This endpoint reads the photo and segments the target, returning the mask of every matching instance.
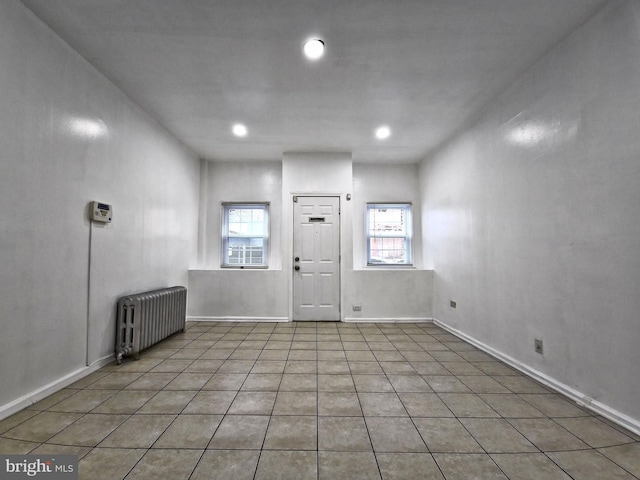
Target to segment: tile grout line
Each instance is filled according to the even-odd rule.
[[[122,415],[123,420],[113,429],[108,432],[96,446],[60,445],[87,449],[87,453],[79,457],[84,458],[97,450],[110,450],[119,448],[118,446],[98,446],[124,424],[136,415],[148,415],[139,411],[156,397],[161,391],[179,392],[184,390],[165,390],[165,388],[181,374],[200,373],[198,370],[187,372],[186,370],[195,364],[206,352],[213,350],[219,342],[223,342],[226,335],[233,335],[236,339],[241,333],[243,338],[239,340],[232,340],[237,342],[225,359],[220,359],[220,364],[211,371],[208,380],[195,389],[196,392],[190,401],[186,402],[179,411],[170,414],[173,418],[160,434],[157,436],[150,447],[142,449],[145,451],[140,458],[130,468],[127,475],[141,464],[145,455],[152,450],[165,450],[164,448],[152,448],[173,424],[180,415],[191,415],[183,412],[191,405],[191,402],[200,394],[205,391],[205,385],[212,380],[216,374],[223,374],[224,372],[218,372],[227,361],[234,360],[232,357],[237,352],[242,353],[237,360],[248,361],[251,365],[246,372],[241,384],[233,389],[235,392],[222,415],[220,421],[214,430],[202,452],[195,463],[190,475],[194,474],[224,419],[227,418],[231,407],[246,384],[260,360],[260,359],[269,349],[266,348],[270,339],[279,331],[275,326],[268,332],[260,328],[259,323],[253,323],[248,331],[245,330],[249,327],[236,323],[224,327],[225,332],[195,358],[187,358],[190,353],[192,354],[196,352],[187,352],[201,347],[195,347],[201,344],[191,345],[207,333],[210,333],[216,326],[222,327],[222,322],[212,323],[206,330],[191,333],[198,335],[183,340],[184,344],[167,357],[164,357],[156,364],[139,372],[135,370],[122,372],[114,369],[107,369],[105,374],[95,379],[81,388],[71,389],[76,391],[42,410],[34,410],[36,413],[21,420],[0,434],[0,438],[30,443],[32,440],[22,440],[9,437],[6,434],[13,429],[32,421],[46,413],[70,413],[80,416],[44,441],[35,441],[31,452],[45,445],[58,445],[57,443],[50,443],[50,440],[81,420],[95,415],[97,419],[99,416]],[[443,343],[448,338],[442,335],[432,335],[433,331],[422,327],[415,329],[405,326],[389,327],[385,325],[385,328],[376,328],[376,330],[370,330],[360,325],[356,325],[354,329],[319,329],[319,324],[314,325],[314,328],[303,328],[297,324],[294,329],[286,329],[287,334],[292,331],[293,334],[275,390],[276,396],[269,415],[269,419],[262,439],[262,444],[256,465],[254,476],[256,478],[261,454],[263,453],[269,429],[273,419],[277,398],[283,386],[287,364],[291,358],[292,350],[293,351],[295,333],[310,334],[312,330],[315,336],[315,388],[316,410],[315,410],[315,419],[316,419],[316,479],[320,478],[320,415],[321,374],[327,377],[327,381],[331,383],[327,384],[327,392],[341,392],[339,385],[335,384],[333,387],[333,379],[330,378],[334,375],[342,375],[339,370],[334,371],[330,370],[323,373],[320,372],[321,368],[324,368],[325,364],[342,359],[343,358],[336,355],[324,354],[320,355],[320,352],[330,351],[325,349],[334,348],[328,344],[326,346],[323,341],[335,342],[336,340],[330,340],[330,334],[332,336],[337,333],[339,343],[336,343],[335,349],[342,352],[368,437],[369,445],[374,456],[379,474],[383,475],[376,451],[374,449],[371,432],[367,423],[360,395],[362,392],[356,387],[352,362],[357,362],[358,360],[349,360],[343,335],[353,335],[356,331],[369,350],[366,350],[373,355],[375,363],[382,373],[382,376],[391,387],[396,399],[399,400],[407,416],[402,416],[401,418],[409,418],[413,427],[417,432],[428,453],[442,474],[445,475],[442,467],[436,460],[424,437],[422,435],[415,422],[420,417],[419,415],[412,416],[407,407],[400,397],[402,393],[412,393],[410,390],[406,392],[399,391],[398,388],[404,389],[404,386],[396,385],[391,380],[395,375],[409,375],[409,373],[404,374],[399,370],[397,374],[389,373],[396,370],[395,362],[401,362],[412,368],[414,376],[421,379],[431,388],[431,393],[438,399],[454,417],[433,417],[429,416],[424,418],[454,418],[460,423],[470,437],[478,444],[483,453],[481,454],[489,458],[494,466],[506,474],[494,459],[496,455],[511,455],[514,452],[488,453],[487,449],[479,443],[471,431],[459,420],[464,418],[484,418],[484,417],[457,417],[441,396],[448,392],[442,389],[433,389],[428,379],[412,363],[420,360],[410,360],[412,356],[409,353],[414,351],[430,355],[430,350],[423,344],[428,342],[428,339],[422,338],[420,343],[413,338],[414,335],[427,335],[436,340],[440,344],[446,347],[448,351],[460,356],[464,362],[476,367],[483,373],[475,375],[498,383],[508,391],[503,394],[512,396],[514,401],[517,399],[537,411],[541,411],[532,401],[534,397],[527,397],[528,394],[536,395],[535,390],[534,393],[527,393],[526,385],[523,387],[514,386],[518,383],[510,381],[511,387],[501,382],[507,380],[506,377],[522,377],[522,378],[529,379],[526,375],[501,375],[496,373],[488,373],[488,370],[479,367],[483,366],[481,360],[469,360],[464,355],[473,358],[473,355],[461,354],[461,352],[472,351],[471,349],[463,349],[463,345],[453,345],[453,342]],[[551,416],[549,413],[542,412],[542,416],[525,416],[526,410],[523,413],[522,417],[516,410],[513,416],[510,415],[508,410],[504,410],[502,403],[496,405],[501,408],[500,411],[489,403],[492,398],[485,399],[486,395],[493,395],[490,389],[483,393],[484,388],[479,388],[480,383],[474,387],[468,383],[473,379],[469,378],[466,384],[461,378],[466,375],[460,370],[457,374],[445,367],[440,359],[446,359],[448,357],[443,355],[432,357],[436,365],[439,365],[450,373],[444,376],[453,378],[471,390],[464,393],[479,399],[498,416],[489,418],[502,421],[535,447],[535,452],[521,452],[526,454],[537,455],[542,453],[544,458],[569,476],[568,472],[550,457],[551,453],[589,452],[596,454],[612,465],[633,476],[632,472],[599,450],[620,447],[640,443],[637,438],[630,436],[624,431],[604,421],[596,415],[580,409],[585,415]],[[166,385],[149,390],[154,393],[133,410],[124,412],[95,412],[107,402],[110,401],[122,392],[143,392],[147,390],[126,389],[164,362],[172,359],[173,355],[179,354],[180,351],[186,357],[174,360],[192,360],[179,372],[167,372],[167,373],[175,373],[175,376]],[[529,436],[516,426],[514,422],[520,419],[535,419],[550,421],[556,426],[563,429],[566,433],[585,443],[589,448],[545,451],[529,440]],[[612,444],[608,443],[603,447],[591,446],[584,438],[585,433],[574,433],[558,421],[562,419],[589,419],[591,421],[597,420],[599,425],[601,423],[623,435],[628,435],[629,441]],[[72,398],[81,395],[81,392],[115,390],[97,404],[82,409],[82,406],[77,407],[82,410],[77,412],[58,412],[54,410],[49,410],[66,401],[71,401]],[[105,379],[105,385],[108,385],[107,377],[111,375],[114,381],[118,375],[112,375],[117,373],[140,373],[141,374],[125,385],[120,385],[118,388],[109,389],[91,387],[102,379]],[[394,347],[388,350],[388,352],[396,352],[402,360],[393,358],[393,355],[384,356],[387,350],[372,350],[371,342],[379,341],[374,336],[380,335]],[[253,346],[247,343],[246,348],[242,348],[242,342],[264,342],[256,355],[256,353],[244,353],[242,354],[243,349],[248,351],[253,350]],[[550,391],[538,395],[555,397],[566,401],[565,398],[556,392]],[[179,447],[179,450],[200,450],[199,448]],[[500,370],[487,365],[487,368],[495,372]],[[373,375],[365,370],[361,373],[362,375]],[[421,349],[408,350],[416,345]],[[349,337],[349,341],[358,341],[356,338]],[[454,452],[438,452],[443,454],[460,453]],[[381,363],[388,362],[386,370]],[[234,331],[235,328],[245,329],[244,331]],[[303,344],[300,351],[306,351]],[[266,354],[263,361],[268,361]],[[252,358],[241,358],[243,356],[248,356]],[[386,358],[384,362],[378,358]],[[227,390],[211,390],[211,391],[227,391]],[[157,415],[152,411],[149,415]],[[376,351],[381,354],[377,356],[375,354]],[[265,369],[269,370],[268,366],[265,364]],[[199,370],[205,367],[198,366]],[[262,373],[255,373],[255,375],[261,375]],[[273,350],[284,350],[279,348]],[[321,335],[328,335],[322,338]],[[357,348],[357,345],[353,345],[354,348]],[[410,345],[410,341],[415,345]],[[171,346],[167,350],[172,350]],[[350,452],[350,450],[341,451]],[[247,369],[243,367],[243,371]],[[149,358],[156,358],[156,357],[149,357]],[[385,453],[385,452],[378,452],[378,453]]]

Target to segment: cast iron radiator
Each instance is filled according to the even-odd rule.
[[[119,365],[124,355],[133,355],[136,361],[139,357],[139,352],[178,332],[185,330],[187,289],[181,285],[122,297],[118,300],[117,312],[116,360]]]

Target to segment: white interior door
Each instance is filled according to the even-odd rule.
[[[293,319],[305,321],[340,321],[340,197],[297,196],[294,200],[294,242],[293,282],[294,298]]]

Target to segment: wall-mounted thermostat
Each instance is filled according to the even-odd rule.
[[[113,214],[112,207],[111,205],[102,203],[101,202],[93,201],[91,204],[91,211],[90,220],[105,223],[111,223]]]

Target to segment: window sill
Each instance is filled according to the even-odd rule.
[[[226,269],[247,270],[265,270],[269,269],[269,266],[265,265],[255,266],[257,265],[221,265],[220,269]]]
[[[387,264],[369,264],[364,266],[364,270],[415,270],[418,268],[414,265],[409,265]]]

